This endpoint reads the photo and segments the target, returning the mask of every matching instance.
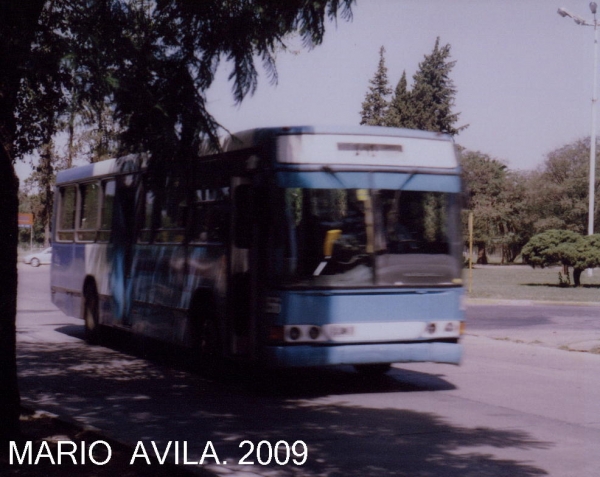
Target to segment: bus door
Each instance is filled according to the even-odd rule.
[[[231,353],[239,355],[246,355],[251,359],[256,357],[259,300],[266,282],[267,264],[266,252],[269,242],[267,226],[267,211],[266,188],[259,185],[252,185],[247,181],[239,180],[233,184],[233,227],[230,263],[230,285],[229,292],[230,316],[232,327]]]
[[[134,249],[137,237],[136,216],[136,206],[139,202],[139,174],[127,174],[119,177],[118,176],[113,215],[113,226],[111,250],[111,261],[112,269],[110,279],[110,287],[113,300],[113,315],[117,325],[131,326],[132,282],[132,272]]]

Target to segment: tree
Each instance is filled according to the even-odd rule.
[[[362,104],[361,119],[360,125],[382,126],[386,125],[386,121],[388,106],[389,96],[392,92],[388,82],[387,69],[384,56],[386,49],[382,46],[379,53],[380,57],[377,70],[370,82],[369,89]]]
[[[502,245],[502,263],[510,263],[515,261],[520,254],[522,248],[530,239],[534,234],[532,224],[532,215],[528,201],[530,172],[516,171],[507,169],[504,185],[504,189],[501,195],[501,201],[503,202],[502,215],[501,234],[496,241]]]
[[[40,197],[38,194],[27,194],[24,190],[19,190],[19,213],[30,213],[34,215],[34,221],[33,228],[19,227],[19,242],[20,246],[33,242],[35,244],[43,244],[44,238],[44,229],[36,217],[42,207]]]
[[[393,90],[389,87],[384,57],[385,49],[381,47],[378,68],[370,83],[369,89],[362,104],[361,124],[418,129],[455,135],[468,126],[454,127],[461,113],[453,113],[456,90],[449,74],[456,63],[450,60],[450,45],[440,46],[440,40],[438,36],[432,54],[425,56],[413,78],[413,89],[409,88],[404,71],[396,87],[392,99],[388,99]]]
[[[468,126],[454,127],[461,113],[452,113],[456,89],[450,75],[456,61],[449,61],[451,48],[449,44],[440,47],[440,40],[438,36],[432,54],[425,56],[413,78],[414,84],[411,94],[411,120],[415,128],[424,130],[447,133],[455,135]]]
[[[219,125],[206,109],[205,92],[212,83],[220,60],[225,59],[232,64],[233,95],[237,103],[256,89],[258,75],[254,61],[260,57],[272,79],[276,80],[275,51],[285,47],[284,38],[297,30],[308,47],[320,44],[323,38],[326,20],[340,16],[350,19],[353,0],[290,0],[283,2],[268,0],[208,0],[193,2],[186,0],[156,0],[155,4],[140,0],[84,0],[76,2],[56,0],[48,3],[55,22],[46,41],[65,40],[65,55],[56,57],[62,66],[68,60],[72,77],[68,89],[70,99],[113,104],[116,117],[123,125],[122,143],[127,150],[149,152],[155,168],[174,160],[182,162],[195,154],[201,141],[207,138],[217,146]],[[19,401],[15,361],[15,341],[18,184],[14,171],[13,145],[17,131],[16,115],[17,91],[26,73],[35,34],[41,29],[39,22],[45,0],[0,0],[2,15],[0,19],[0,172],[0,223],[4,224],[0,242],[0,432],[3,439],[12,438],[18,433]],[[20,116],[20,144],[28,144],[33,125]]]
[[[54,194],[53,190],[57,171],[65,168],[64,163],[64,158],[57,157],[53,141],[51,139],[49,143],[42,145],[39,152],[39,158],[32,173],[24,182],[22,190],[29,200],[30,209],[27,212],[34,214],[34,221],[36,228],[41,226],[43,230],[44,247],[50,246],[50,225],[54,202]]]
[[[507,205],[504,196],[507,178],[507,166],[501,161],[479,152],[463,150],[460,155],[460,161],[462,169],[462,178],[467,190],[468,208],[474,213],[474,244],[478,249],[478,255],[477,264],[487,264],[487,249],[495,243],[497,238],[502,236],[506,229]]]
[[[14,170],[13,144],[17,128],[16,119],[14,114],[17,101],[17,92],[29,57],[30,47],[45,0],[32,0],[16,2],[9,0],[0,0],[0,82],[0,221],[4,230],[0,237],[0,442],[14,438],[19,431],[20,398],[18,388],[16,366],[16,330],[15,325],[17,288],[18,200],[18,182]]]
[[[562,265],[568,281],[569,267],[573,268],[574,285],[577,287],[581,285],[581,274],[585,269],[600,266],[600,234],[583,236],[575,232],[567,230],[549,230],[540,234],[535,235],[524,247],[522,253],[523,261],[534,268],[539,267],[543,268],[549,266],[558,264]]]
[[[562,229],[571,230],[582,234],[587,232],[588,208],[589,164],[589,156],[590,144],[588,138],[578,140],[550,152],[544,162],[531,176],[528,201],[533,217],[533,228],[537,233],[552,229]]]
[[[407,128],[412,129],[416,128],[416,124],[414,120],[415,113],[413,109],[412,98],[410,91],[409,92],[406,76],[406,72],[403,72],[400,80],[397,85],[387,111],[385,122],[385,126],[392,127]]]

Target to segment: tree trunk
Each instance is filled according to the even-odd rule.
[[[488,264],[488,260],[485,245],[479,245],[478,248],[478,257],[476,263],[479,264]]]
[[[2,226],[2,232],[0,236],[0,442],[15,439],[19,432],[20,398],[17,380],[16,355],[16,329],[15,325],[18,273],[17,275],[18,215],[18,183],[10,158],[6,153],[4,148],[0,148],[0,222]]]
[[[16,129],[15,109],[20,81],[31,50],[30,46],[38,26],[38,22],[45,0],[0,0],[0,81],[0,222],[1,226],[0,241],[0,443],[15,439],[19,433],[20,398],[17,379],[16,356],[16,335],[17,265],[18,226],[17,218],[18,210],[18,182],[13,167],[12,146]]]
[[[581,284],[581,280],[580,280],[582,273],[585,270],[581,269],[575,268],[573,272],[574,285],[575,287],[579,287]]]

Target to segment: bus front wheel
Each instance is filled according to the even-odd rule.
[[[84,291],[84,306],[83,304],[84,312],[85,334],[86,341],[91,344],[95,344],[99,343],[100,339],[99,310],[99,297],[95,285],[92,284],[87,286]]]

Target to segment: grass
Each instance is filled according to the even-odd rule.
[[[534,269],[525,265],[499,266],[476,266],[472,271],[472,282],[471,291],[466,294],[470,298],[548,301],[581,302],[600,302],[600,269],[595,269],[592,277],[588,277],[587,272],[583,273],[581,279],[582,287],[560,287],[559,282],[559,273],[563,268],[557,267],[542,269]],[[469,291],[469,270],[465,269],[463,276],[465,289]]]

